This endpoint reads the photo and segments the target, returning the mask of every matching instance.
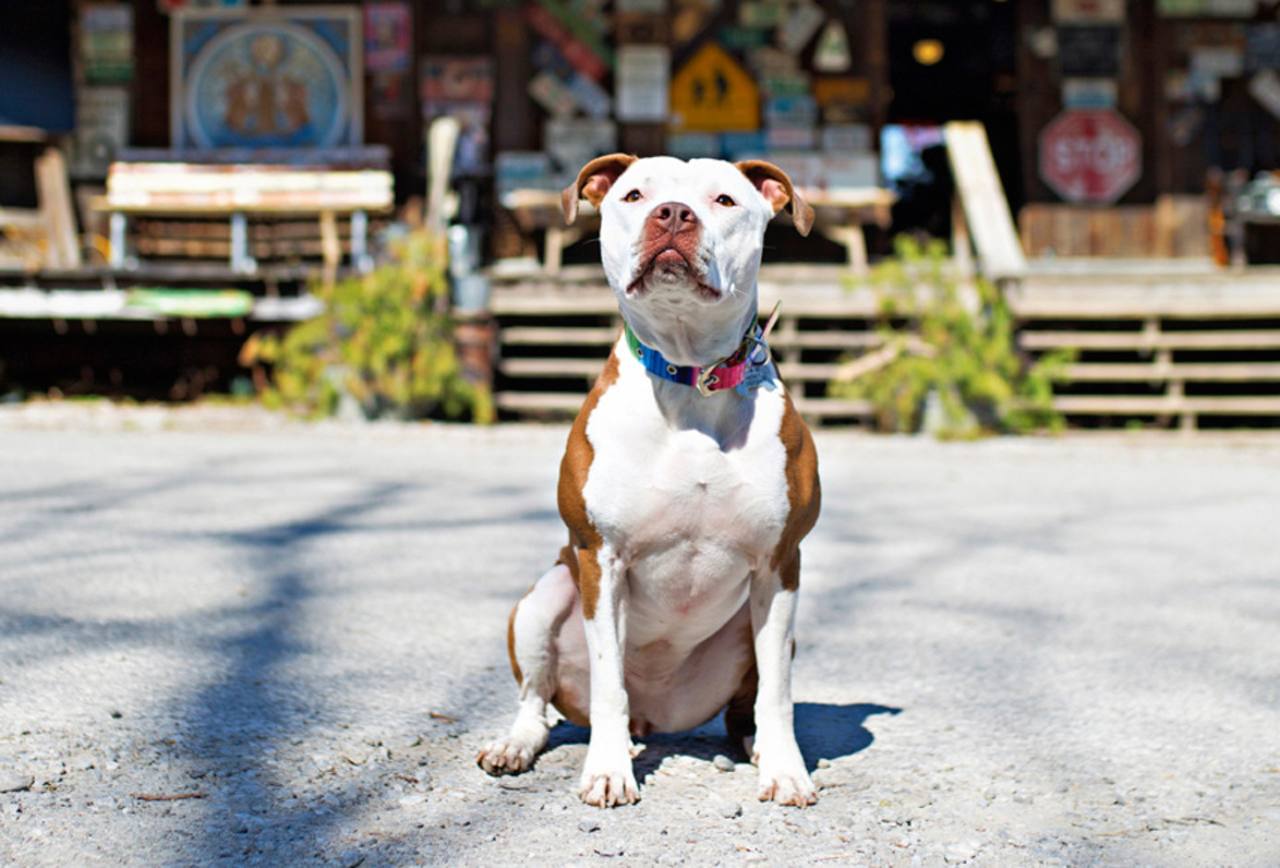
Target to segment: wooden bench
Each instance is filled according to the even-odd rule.
[[[587,234],[599,231],[599,216],[589,202],[579,202],[579,213],[574,225],[565,225],[560,192],[540,189],[515,189],[501,196],[500,203],[512,216],[521,234],[528,237],[538,230],[545,230],[542,262],[544,272],[553,275],[559,273],[563,257],[563,250]]]
[[[877,187],[819,189],[801,188],[800,194],[814,209],[814,230],[846,248],[848,263],[855,274],[861,276],[868,273],[868,256],[863,226],[875,225],[887,230],[891,222],[891,209],[896,197],[891,191]]]
[[[343,253],[337,226],[338,215],[350,218],[350,260],[356,268],[366,271],[372,264],[368,246],[368,215],[390,211],[394,203],[392,174],[384,169],[319,166],[276,165],[256,163],[116,162],[109,169],[106,195],[93,200],[93,208],[110,214],[110,266],[125,269],[131,261],[128,245],[128,219],[143,216],[202,217],[230,221],[229,266],[236,273],[253,274],[259,264],[250,251],[249,218],[261,216],[295,215],[315,218],[319,223],[320,249],[327,279],[332,279]]]

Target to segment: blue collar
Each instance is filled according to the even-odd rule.
[[[741,394],[771,379],[771,351],[765,340],[777,318],[779,308],[775,308],[766,326],[762,327],[757,323],[750,328],[737,348],[730,356],[711,366],[682,366],[669,362],[658,350],[642,344],[629,325],[624,322],[625,338],[631,354],[638,359],[650,374],[664,380],[696,388],[705,397],[714,392],[735,389]]]

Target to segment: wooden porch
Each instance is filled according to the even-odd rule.
[[[1006,283],[1007,298],[1020,323],[1019,344],[1031,357],[1056,348],[1075,348],[1079,355],[1054,400],[1073,427],[1198,429],[1280,427],[1280,268],[1218,269],[1205,259],[1128,261],[1070,260],[1031,262],[1023,278]],[[497,404],[501,412],[520,418],[564,418],[575,413],[621,327],[616,302],[598,267],[569,267],[553,279],[542,277],[495,280],[491,309],[498,322]],[[769,343],[802,413],[817,424],[867,424],[872,409],[864,402],[827,397],[828,385],[842,362],[877,346],[875,297],[839,266],[765,265],[759,281],[762,311],[782,301],[781,317]]]

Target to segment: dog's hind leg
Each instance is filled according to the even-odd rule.
[[[586,679],[573,677],[578,648],[584,643],[571,626],[566,630],[570,615],[581,608],[578,593],[569,569],[564,563],[559,563],[539,579],[513,610],[509,621],[508,644],[512,668],[520,687],[519,712],[507,736],[484,745],[478,756],[478,764],[491,775],[518,774],[530,768],[536,755],[546,744],[550,727],[548,706],[554,700],[571,719],[577,716],[571,710],[580,705],[574,686]],[[568,656],[566,673],[561,671],[562,658]],[[580,707],[586,707],[584,696]],[[561,675],[569,676],[566,683]]]

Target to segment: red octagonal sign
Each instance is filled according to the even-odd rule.
[[[1104,109],[1077,109],[1063,112],[1044,129],[1039,139],[1039,168],[1042,179],[1065,200],[1074,203],[1113,203],[1137,182],[1142,173],[1140,134],[1127,120],[1115,111]]]

